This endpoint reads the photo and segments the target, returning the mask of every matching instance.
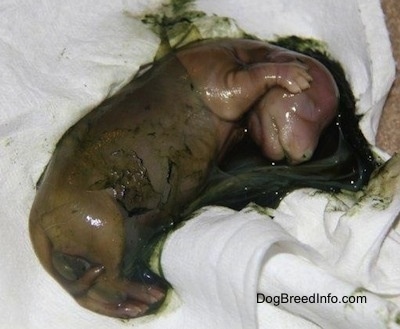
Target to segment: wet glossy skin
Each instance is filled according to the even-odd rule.
[[[249,116],[249,130],[256,143],[261,146],[264,155],[273,160],[280,160],[285,157],[294,164],[309,160],[317,146],[318,138],[323,130],[332,120],[336,114],[339,95],[337,87],[331,75],[323,65],[310,57],[283,50],[279,50],[269,55],[269,60],[276,62],[289,62],[295,59],[308,67],[308,73],[313,77],[312,87],[300,93],[291,93],[286,89],[278,86],[273,88],[260,99]]]
[[[194,82],[200,84],[199,89],[206,104],[216,111],[218,116],[226,120],[235,120],[248,111],[250,121],[246,124],[253,138],[261,147],[265,156],[273,160],[280,160],[286,157],[295,164],[310,159],[318,141],[319,133],[335,118],[338,101],[338,89],[329,71],[316,60],[304,55],[257,41],[243,40],[239,43],[226,40],[212,46],[207,44],[207,49],[200,51],[201,42],[178,54],[192,77]],[[201,69],[202,66],[218,68],[210,72]]]
[[[59,143],[40,183],[30,216],[30,232],[35,251],[46,270],[83,306],[98,313],[121,318],[130,318],[143,315],[164,299],[165,287],[124,274],[123,268],[127,253],[132,263],[140,259],[143,248],[156,231],[176,219],[189,201],[193,200],[211,170],[223,156],[227,149],[242,137],[246,128],[261,148],[263,153],[273,159],[288,157],[293,163],[308,159],[315,147],[320,132],[336,114],[337,96],[336,86],[327,70],[315,60],[262,42],[241,40],[218,40],[196,43],[167,56],[142,75],[135,79],[118,94],[105,102],[82,119],[66,133]]]

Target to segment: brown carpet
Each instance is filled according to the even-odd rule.
[[[391,154],[395,152],[400,152],[400,91],[399,68],[397,66],[396,76],[396,80],[390,92],[389,97],[385,105],[379,127],[377,138],[377,145]],[[400,0],[382,0],[382,6],[386,16],[386,21],[392,44],[394,56],[397,63],[400,63]]]

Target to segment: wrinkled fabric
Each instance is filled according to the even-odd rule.
[[[4,0],[0,5],[0,139],[0,171],[2,180],[0,215],[1,242],[0,279],[1,327],[24,328],[118,328],[134,326],[138,328],[308,328],[380,328],[383,324],[392,325],[399,306],[398,260],[400,240],[393,224],[400,208],[398,197],[394,197],[387,208],[372,207],[380,195],[371,198],[356,196],[336,198],[306,190],[297,191],[288,196],[277,210],[267,215],[249,207],[239,212],[223,208],[208,208],[171,235],[165,245],[161,259],[164,273],[175,289],[160,314],[125,322],[95,314],[79,306],[42,268],[31,247],[28,230],[29,211],[35,194],[35,186],[59,138],[72,124],[131,79],[141,65],[152,61],[159,44],[159,38],[137,18],[144,13],[154,12],[161,1],[95,1],[71,2]],[[284,0],[261,1],[201,0],[194,2],[195,8],[209,13],[234,18],[243,30],[260,38],[271,40],[279,36],[295,35],[323,40],[329,52],[343,65],[357,101],[357,112],[364,115],[361,124],[365,136],[373,144],[383,103],[394,77],[394,63],[379,1],[348,0],[344,1]],[[338,304],[288,304],[277,306],[256,303],[256,292],[272,295],[287,294],[367,294],[368,303],[344,307]],[[395,183],[389,191],[390,195],[398,194],[398,180],[393,179]]]

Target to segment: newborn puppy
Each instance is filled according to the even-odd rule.
[[[130,318],[146,314],[161,303],[165,295],[165,287],[152,277],[151,272],[140,273],[144,253],[156,233],[172,224],[205,183],[212,168],[243,135],[243,122],[247,123],[251,134],[266,156],[276,159],[287,155],[294,163],[308,158],[316,145],[320,131],[336,114],[337,91],[330,75],[319,63],[308,57],[257,41],[241,40],[215,40],[196,43],[171,53],[133,80],[117,94],[104,102],[69,129],[60,141],[38,185],[38,190],[30,215],[30,230],[33,246],[44,267],[81,305],[93,311],[113,317]]]

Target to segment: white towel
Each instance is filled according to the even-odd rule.
[[[28,216],[35,193],[34,186],[49,159],[58,139],[74,122],[132,78],[140,65],[151,61],[158,47],[158,38],[133,15],[156,9],[160,1],[112,1],[94,0],[59,2],[47,0],[36,1],[4,0],[0,5],[0,169],[2,179],[0,218],[1,246],[0,269],[0,328],[125,328],[237,328],[379,328],[394,327],[399,305],[400,281],[400,238],[392,226],[400,209],[398,178],[389,178],[388,197],[394,196],[392,202],[384,209],[379,210],[378,197],[365,197],[361,206],[355,205],[359,196],[340,200],[324,194],[316,195],[307,189],[290,194],[275,212],[273,220],[251,208],[238,212],[223,208],[208,208],[169,237],[162,255],[163,271],[176,290],[160,314],[125,322],[95,314],[80,307],[40,266],[30,244],[28,232]],[[379,1],[345,0],[250,0],[195,1],[197,9],[208,13],[234,18],[245,31],[264,39],[273,39],[277,36],[295,35],[323,40],[331,54],[343,65],[357,100],[357,111],[364,114],[361,126],[366,137],[373,143],[383,103],[394,77],[394,63]],[[282,303],[278,306],[257,302],[257,293],[273,296],[328,295],[340,298],[344,296],[367,296],[367,304]]]

